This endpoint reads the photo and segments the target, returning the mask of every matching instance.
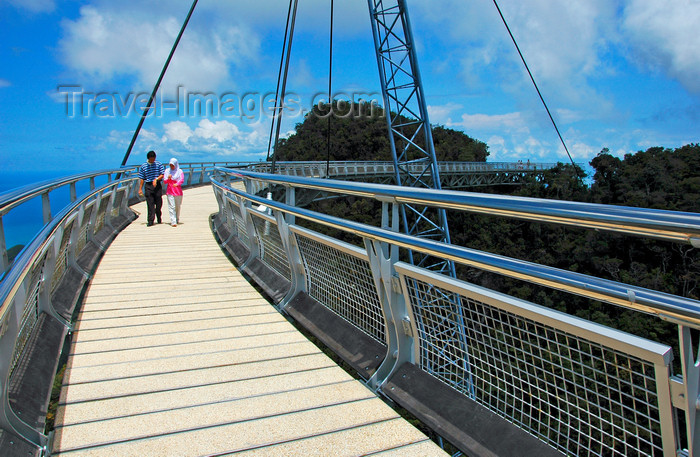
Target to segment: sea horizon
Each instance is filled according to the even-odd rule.
[[[13,209],[2,217],[3,227],[5,238],[5,244],[8,250],[17,245],[26,245],[37,235],[43,226],[41,198],[34,198]],[[16,170],[12,171],[0,170],[0,198],[9,191],[48,180],[84,173],[86,170],[62,170],[58,171],[40,170]],[[51,192],[50,197],[52,212],[53,216],[69,203],[70,199],[68,187]],[[78,193],[85,192],[88,187],[87,180],[83,186],[78,185]]]

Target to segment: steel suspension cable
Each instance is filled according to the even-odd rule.
[[[275,172],[275,165],[279,139],[280,130],[284,104],[284,99],[286,92],[286,86],[293,39],[298,0],[290,0],[290,3],[293,2],[293,6],[290,23],[288,40],[286,50],[286,59],[281,88],[281,96],[276,105],[278,114],[276,116],[277,120],[274,145],[274,150],[272,155],[271,172],[273,175]]]
[[[533,84],[542,103],[559,138],[565,150],[578,178],[578,172],[575,164],[564,140],[550,111],[543,97],[524,57],[512,33],[496,0],[492,0],[508,32],[510,37],[514,44],[518,53]]]
[[[198,0],[194,0],[186,18],[171,49],[170,53],[163,67],[159,77],[154,87],[149,99],[146,107],[143,112],[141,119],[132,137],[130,144],[122,161],[121,166],[125,165],[129,157],[146,117],[150,110],[163,78],[181,38],[194,10]]]
[[[328,179],[329,173],[330,154],[331,134],[331,119],[333,112],[332,101],[332,67],[333,45],[333,24],[334,0],[331,0],[330,5],[330,27],[329,60],[328,93],[328,98],[329,108],[327,130],[327,151],[326,176]],[[351,103],[351,105],[351,111],[353,108]]]
[[[275,95],[275,102],[274,111],[272,119],[269,137],[266,161],[270,161],[270,157],[275,125],[275,121],[277,113],[277,109],[279,98],[279,93],[283,67],[284,63],[284,59],[286,54],[285,50],[287,45],[287,39],[289,30],[291,10],[292,10],[292,1],[290,0],[288,10],[284,35],[281,55],[278,73],[277,83]]]

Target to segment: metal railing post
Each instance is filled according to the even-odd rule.
[[[41,275],[38,297],[38,309],[39,313],[44,313],[61,323],[64,327],[70,331],[72,327],[71,323],[58,313],[51,304],[52,284],[58,258],[60,251],[60,246],[64,231],[64,226],[60,226],[53,235],[53,239],[48,246],[47,253]]]
[[[686,326],[679,326],[679,340],[684,392],[683,393],[686,421],[686,425],[689,457],[696,457],[700,456],[700,421],[698,415],[698,409],[700,401],[700,348],[697,341],[693,341],[690,328]]]
[[[7,251],[6,241],[4,232],[3,221],[2,215],[0,215],[0,278],[9,267],[9,257]]]
[[[18,336],[22,312],[27,295],[24,283],[19,289],[12,302],[9,312],[0,329],[0,429],[13,431],[18,435],[46,452],[48,440],[47,436],[35,429],[18,417],[11,407],[9,399],[9,386],[11,366],[10,365],[15,348],[15,342]]]
[[[233,214],[231,199],[228,198],[224,189],[214,186],[213,187],[214,192],[219,208],[219,213],[220,217],[224,216],[225,218],[222,223],[229,227],[229,235],[225,240],[221,240],[221,246],[227,246],[230,241],[236,238],[237,228],[235,222],[235,218]]]
[[[131,193],[132,189],[135,184],[135,181],[131,181],[123,184],[124,194],[121,202],[121,206],[119,209],[119,214],[123,216],[127,214],[128,210],[128,206],[129,194]]]
[[[291,272],[291,286],[288,292],[278,305],[282,311],[286,306],[298,293],[307,291],[307,283],[306,272],[300,250],[295,236],[289,231],[289,225],[295,224],[295,216],[289,214],[285,216],[283,212],[279,211],[275,211],[275,215],[281,239],[286,252]],[[286,204],[294,206],[296,198],[295,189],[290,186],[286,186],[285,199]]]
[[[386,331],[387,356],[368,381],[368,385],[375,390],[380,388],[383,384],[402,363],[413,360],[416,333],[412,327],[411,320],[406,307],[406,300],[398,276],[395,271],[394,266],[398,260],[398,246],[365,238],[364,241],[375,286],[384,315]],[[398,231],[399,226],[399,205],[393,202],[382,201],[382,228]]]
[[[42,204],[43,224],[45,225],[51,221],[51,212],[49,192],[47,191],[41,194]]]
[[[95,230],[99,209],[99,203],[102,196],[102,192],[99,192],[93,196],[92,205],[92,210],[90,214],[90,219],[88,223],[87,232],[87,240],[92,242],[102,251],[102,246],[97,241],[95,237]]]
[[[226,219],[224,222],[229,228],[230,233],[227,239],[222,242],[222,246],[227,246],[236,236],[238,230],[233,209],[234,203],[231,199],[229,199],[223,190],[220,190],[220,193],[222,201],[222,212],[225,208],[225,213]]]
[[[239,199],[239,207],[242,218],[245,224],[248,241],[249,257],[245,260],[241,266],[241,268],[245,268],[253,259],[259,257],[261,241],[259,240],[259,236],[253,222],[252,217],[249,213],[251,206],[251,202],[244,199]],[[249,180],[244,180],[246,188],[246,192],[253,193],[253,183]]]
[[[82,231],[84,215],[85,205],[83,202],[80,206],[74,219],[73,229],[70,236],[67,255],[68,265],[72,268],[81,273],[84,278],[89,279],[90,275],[78,264],[77,260],[80,254],[78,249],[79,243],[78,241]]]

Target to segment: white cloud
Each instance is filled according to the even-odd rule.
[[[7,87],[11,86],[12,85],[9,80],[0,79],[0,88]]]
[[[462,109],[464,107],[462,105],[455,103],[450,102],[444,105],[429,105],[427,108],[430,121],[433,124],[439,123],[446,124],[451,122],[451,114],[458,110]]]
[[[107,139],[107,142],[114,144],[121,145],[127,145],[131,135],[134,135],[126,132],[115,130],[111,130]]]
[[[54,0],[3,0],[17,8],[21,8],[29,11],[33,13],[46,13],[54,11],[56,6]]]
[[[132,85],[131,89],[150,89],[155,82],[175,40],[191,2],[187,0],[171,0],[165,9],[161,0],[121,0],[117,3],[107,0],[92,0],[88,5],[81,7],[79,17],[62,22],[63,35],[58,47],[63,61],[68,68],[98,84],[110,83],[125,77]],[[235,87],[256,73],[272,78],[276,77],[277,48],[275,44],[273,55],[262,55],[261,37],[282,43],[288,2],[281,0],[269,0],[262,9],[259,0],[242,0],[237,2],[200,2],[194,12],[171,63],[161,87],[168,91],[179,83],[190,90],[227,90],[250,89]],[[310,0],[299,6],[295,34],[316,37],[323,43],[327,42],[329,6],[327,0]],[[361,2],[336,2],[334,21],[334,32],[342,36],[355,35],[371,37],[366,5]],[[300,78],[303,82],[318,83],[312,69],[299,67],[299,62],[295,62],[296,67],[289,79]]]
[[[153,131],[148,129],[142,128],[139,133],[139,137],[137,138],[141,141],[144,141],[151,145],[156,144],[160,141],[159,136]],[[151,147],[147,149],[154,149]]]
[[[219,121],[213,122],[207,119],[205,119],[199,122],[199,126],[195,129],[194,134],[195,136],[209,140],[214,140],[221,143],[234,139],[241,133],[237,126],[227,121]]]
[[[555,111],[556,115],[556,120],[564,124],[567,124],[579,121],[583,119],[582,113],[569,109],[558,109]]]
[[[213,160],[242,161],[254,161],[265,158],[269,129],[269,125],[259,122],[239,127],[232,123],[225,120],[213,122],[207,119],[202,119],[194,129],[183,121],[174,121],[166,123],[162,126],[162,133],[142,130],[138,143],[134,149],[139,151],[156,150],[159,157],[168,157],[175,156],[181,161]],[[121,147],[128,143],[129,137],[128,132],[111,131],[108,141]]]
[[[140,10],[126,12],[109,6],[85,6],[80,9],[80,16],[74,20],[65,20],[62,24],[64,34],[58,45],[65,65],[99,83],[113,82],[116,78],[126,76],[133,80],[138,89],[153,87],[181,27],[180,19],[160,12],[152,17],[144,16]],[[173,57],[161,87],[166,91],[171,91],[179,84],[190,90],[214,89],[226,83],[232,83],[229,73],[229,65],[240,64],[255,58],[259,42],[256,36],[240,28],[214,21],[206,28],[188,26]]]
[[[607,0],[573,0],[566,2],[552,2],[548,0],[533,0],[524,3],[516,0],[501,0],[499,6],[536,80],[551,98],[566,100],[584,100],[594,94],[586,79],[607,70],[600,56],[609,41],[616,40],[615,24],[616,4]],[[462,49],[461,58],[461,75],[468,84],[475,86],[497,77],[506,90],[515,93],[532,91],[531,84],[516,50],[498,13],[492,2],[466,2],[458,0],[449,0],[436,9],[430,0],[419,0],[415,3],[421,16],[431,28],[451,36],[448,46]]]
[[[663,72],[681,82],[686,89],[696,94],[700,93],[700,36],[697,32],[697,25],[700,21],[700,2],[693,0],[678,0],[670,4],[660,0],[631,0],[625,5],[624,14],[623,29],[633,44],[633,52],[638,64],[644,67],[650,67]]]
[[[674,112],[674,126],[679,124],[677,96],[674,100],[668,94],[684,94],[658,78],[659,74],[679,82],[691,93],[700,93],[700,36],[694,31],[700,20],[700,1],[680,0],[670,4],[661,0],[572,0],[568,2],[499,0],[499,4],[573,157],[577,162],[592,158],[604,147],[619,151],[631,152],[655,145],[679,145],[694,141],[693,136],[661,132],[673,122],[662,124],[653,115],[658,112]],[[449,104],[430,108],[432,122],[447,118],[447,126],[463,129],[470,136],[486,141],[491,152],[490,160],[517,160],[531,157],[568,161],[566,154],[533,87],[514,46],[492,2],[466,2],[459,0],[443,0],[439,9],[431,0],[416,0],[411,3],[414,31],[417,22],[433,52],[438,42],[445,51],[427,55],[428,61],[463,89],[453,103],[465,106],[451,111]],[[635,95],[659,80],[663,83],[657,98],[642,107]],[[630,72],[627,60],[632,56],[642,73]],[[638,128],[639,119],[655,119],[643,132]],[[691,97],[685,97],[689,105],[697,112],[697,102]]]
[[[462,114],[460,122],[452,122],[447,126],[455,126],[470,130],[488,130],[511,131],[527,131],[528,129],[521,113],[517,112],[493,115],[483,114]]]
[[[169,123],[164,124],[165,134],[162,139],[164,142],[169,141],[178,141],[185,145],[188,141],[194,134],[192,130],[185,122],[179,121],[174,121]]]

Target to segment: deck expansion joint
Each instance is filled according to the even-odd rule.
[[[298,334],[294,329],[281,331],[249,335],[231,336],[199,340],[178,342],[163,344],[156,344],[144,346],[132,347],[117,349],[110,349],[97,351],[83,352],[71,352],[70,355],[75,356],[114,353],[121,353],[127,351],[131,351],[176,346],[180,346],[229,340],[235,340],[265,336],[289,334]]]
[[[163,308],[192,305],[191,300],[179,303],[147,305],[142,305],[130,307],[112,308],[103,308],[84,311],[80,314],[88,314],[107,312],[115,312],[132,310],[156,308]],[[240,308],[262,306],[259,304],[252,304],[248,305],[242,304],[238,305],[238,303],[246,301],[255,301],[260,302],[260,297],[249,298],[236,299],[237,304],[236,307]],[[222,294],[213,294],[209,296],[217,297],[216,296],[226,297],[219,300],[208,300],[207,303],[231,303],[233,299],[230,295]],[[125,300],[122,302],[128,302],[130,303],[137,302],[140,300]],[[199,299],[207,296],[198,295]],[[145,302],[149,302],[152,300],[141,300]],[[90,320],[81,317],[81,320]],[[264,302],[267,306],[270,303]],[[253,293],[252,291],[248,293]]]
[[[149,317],[167,315],[194,314],[204,311],[213,311],[230,310],[230,307],[219,307],[217,308],[202,308],[194,310],[172,311],[165,310],[162,312],[157,313],[141,314],[107,317],[100,317],[84,319],[81,319],[81,322],[87,322],[106,321],[120,319],[127,319],[143,317]],[[274,314],[277,312],[273,311],[268,313],[257,313],[260,314]],[[233,315],[236,316],[245,316],[243,315]],[[180,307],[184,305],[176,305]],[[224,302],[216,302],[219,303],[226,303]]]
[[[405,443],[396,445],[379,450],[368,453],[361,454],[357,457],[368,457],[372,456],[379,455],[388,451],[402,449],[421,444],[431,441],[427,436],[423,439],[417,440],[413,440]]]
[[[122,394],[114,394],[108,397],[93,398],[82,400],[76,400],[68,402],[60,403],[57,406],[65,406],[82,403],[103,401],[107,399],[114,399],[139,396],[158,393],[179,391],[193,388],[219,385],[251,380],[268,378],[278,376],[282,376],[290,374],[309,372],[315,371],[319,369],[329,368],[334,365],[327,365],[329,366],[324,366],[298,370],[292,370],[282,374],[270,375],[262,377],[257,376],[245,378],[231,379],[221,381],[217,381],[209,383],[203,383],[195,385],[181,386],[164,389],[160,389]]]
[[[115,378],[108,378],[96,380],[69,383],[69,385],[78,385],[121,380],[132,379],[178,373],[184,373],[209,369],[260,363],[283,360],[298,357],[305,357],[317,355],[319,352],[313,351],[308,353],[293,355],[287,355],[273,358],[259,359],[248,361],[234,363],[213,365],[209,366],[167,371],[136,375],[126,376]]]
[[[168,321],[148,323],[137,324],[117,325],[117,326],[93,328],[87,329],[85,330],[110,330],[134,327],[140,327],[152,325],[156,325],[177,324],[185,322],[196,322],[213,320],[217,320],[223,318],[220,316],[213,317],[201,318],[196,319],[184,320]],[[234,318],[256,316],[272,314],[277,314],[274,310],[264,313],[243,314],[239,315],[225,316],[228,318]],[[77,331],[82,331],[79,327]]]
[[[395,418],[384,418],[366,422],[360,425],[354,424],[351,426],[339,428],[324,432],[320,432],[315,434],[308,434],[303,436],[261,444],[215,454],[209,454],[208,457],[220,457],[225,455],[238,453],[269,447],[279,446],[279,445],[293,442],[306,440],[323,436],[325,436],[368,426],[398,420]]]
[[[95,342],[115,340],[122,340],[132,338],[152,337],[155,336],[188,333],[193,333],[214,330],[233,329],[237,328],[255,326],[271,325],[282,322],[278,320],[273,322],[262,322],[248,323],[215,327],[211,327],[165,332],[151,333],[139,335],[122,336],[112,337],[82,341],[79,343],[88,342]],[[97,329],[85,329],[80,332],[89,332]],[[80,344],[74,341],[72,345]],[[271,313],[269,314],[273,315],[275,314]]]
[[[148,358],[130,362],[120,361],[97,364],[86,365],[77,367],[72,367],[73,370],[77,369],[81,369],[121,365],[128,363],[132,363],[136,362],[140,363],[166,360],[208,355],[217,354],[233,353],[245,351],[250,351],[258,349],[282,346],[284,347],[288,347],[292,345],[301,345],[312,344],[307,341],[299,341],[290,343],[286,342],[259,346],[241,348],[229,349],[217,351],[208,351],[167,356]]]
[[[374,397],[343,401],[323,405],[297,409],[239,420],[221,422],[200,426],[187,428],[156,434],[146,434],[126,439],[121,439],[108,442],[101,442],[72,448],[68,448],[52,454],[57,455],[108,446],[135,441],[144,440],[160,437],[180,434],[207,429],[219,428],[230,425],[263,420],[278,417],[287,416],[304,412],[327,409],[332,407],[357,403],[375,400],[375,396]],[[368,425],[373,423],[384,422],[396,419],[392,417],[368,422],[361,425]],[[249,449],[242,449],[234,452],[253,449],[262,446],[256,446]],[[213,455],[225,455],[227,451],[222,454],[210,454]],[[346,428],[348,429],[357,428],[356,426]],[[327,433],[320,433],[319,436]],[[311,434],[309,437],[316,436]],[[267,444],[268,446],[273,444]]]
[[[302,391],[321,387],[325,387],[347,383],[351,383],[355,380],[349,379],[344,380],[290,389],[275,391],[269,391],[244,397],[231,397],[220,400],[208,402],[148,411],[121,416],[115,416],[105,419],[103,418],[80,422],[64,424],[55,427],[56,430],[68,427],[108,421],[130,417],[141,416],[179,410],[189,409],[203,406],[226,403],[230,403],[247,399],[269,397],[269,396]],[[229,381],[225,381],[199,385],[195,386],[186,386],[179,389],[173,389],[154,392],[147,392],[134,395],[145,395],[153,393],[186,389],[194,389],[216,385],[233,383],[241,381],[247,381],[258,378],[245,378]],[[326,367],[303,370],[272,375],[267,377],[283,376],[317,370],[335,368],[334,364]],[[87,400],[90,401],[101,401],[105,399],[98,400]],[[120,398],[129,396],[125,395]]]

